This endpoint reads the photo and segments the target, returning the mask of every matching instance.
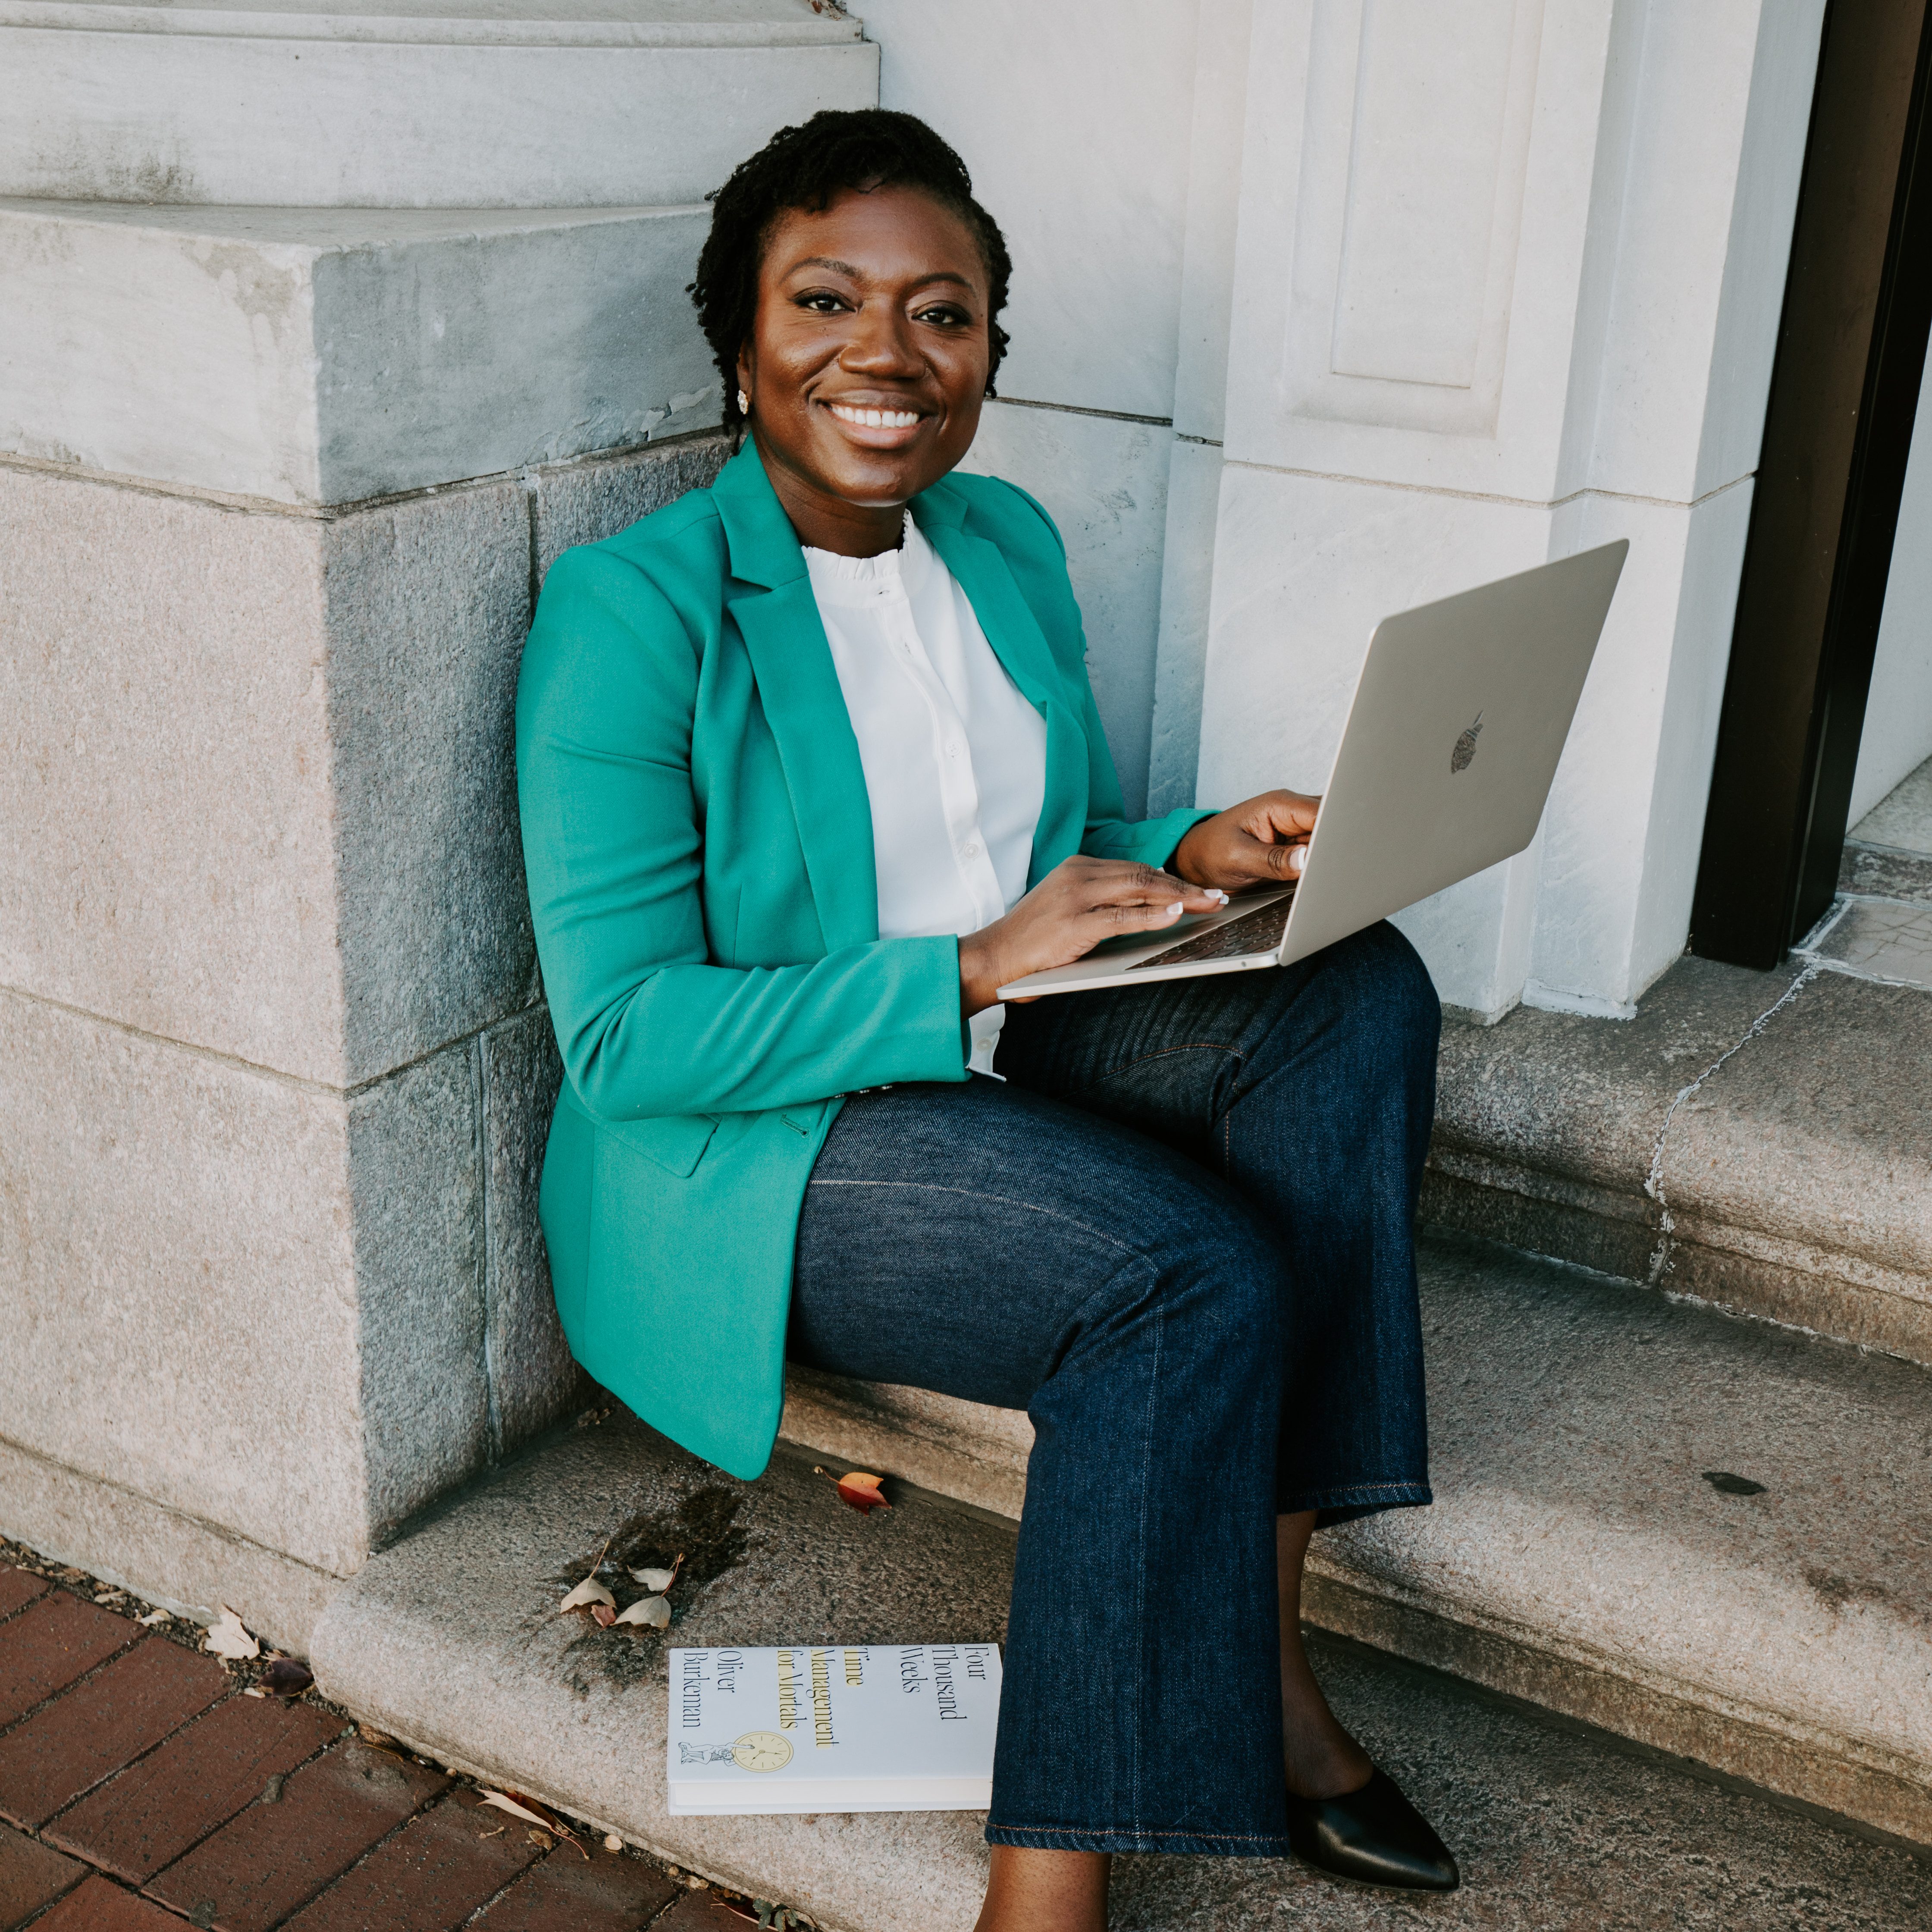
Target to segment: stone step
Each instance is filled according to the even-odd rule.
[[[1779,973],[1761,974],[1687,957],[1658,982],[1625,1024],[1520,1008],[1492,1028],[1448,1018],[1440,1063],[1438,1122],[1422,1206],[1424,1220],[1920,1362],[1932,1363],[1932,998],[1910,986],[1879,983],[1846,972],[1840,926]]]
[[[515,1471],[446,1522],[382,1558],[317,1640],[324,1684],[363,1716],[420,1748],[572,1810],[716,1882],[800,1906],[834,1932],[967,1932],[986,1870],[979,1814],[674,1820],[663,1812],[660,1775],[667,1696],[658,1640],[599,1636],[552,1616],[556,1576],[590,1561],[605,1534],[638,1516],[702,1515],[724,1496],[746,1546],[674,1630],[679,1638],[999,1632],[1011,1534],[916,1497],[863,1522],[829,1500],[829,1486],[788,1460],[749,1487],[712,1476],[631,1423],[615,1420]],[[1907,1850],[1869,1842],[1786,1805],[1353,1644],[1316,1635],[1310,1652],[1341,1718],[1438,1825],[1462,1861],[1463,1891],[1426,1905],[1432,1926],[1490,1932],[1649,1932],[1662,1922],[1739,1932],[1786,1924],[1799,1899],[1808,1932],[1910,1932],[1932,1906],[1932,1872]],[[1117,1932],[1193,1932],[1254,1924],[1319,1924],[1330,1932],[1394,1932],[1419,1922],[1414,1898],[1339,1884],[1291,1861],[1138,1857],[1116,1860],[1111,1923]]]
[[[1904,1837],[1932,1844],[1932,1640],[1922,1606],[1932,1599],[1932,1379],[1923,1370],[1462,1238],[1433,1235],[1423,1246],[1435,1507],[1388,1514],[1317,1538],[1306,1608],[1313,1623]],[[892,1473],[1008,1516],[1018,1514],[1030,1431],[1023,1414],[794,1370],[783,1426],[787,1438],[829,1458]]]
[[[1438,1502],[1318,1538],[1309,1608],[1318,1624],[1906,1840],[1932,1843],[1932,1687],[1922,1606],[1932,1595],[1924,1372],[1463,1240],[1431,1238],[1424,1256]],[[606,1544],[686,1550],[692,1585],[670,1636],[687,1644],[1002,1637],[1013,1531],[994,1510],[909,1492],[891,1513],[862,1519],[841,1504],[802,1444],[746,1485],[700,1465],[618,1412],[494,1477],[368,1564],[333,1598],[310,1652],[325,1693],[430,1756],[538,1796],[689,1868],[854,1932],[970,1926],[985,1868],[976,1814],[674,1820],[663,1808],[668,1694],[662,1639],[600,1633],[554,1608]],[[1448,1923],[1577,1927],[1648,1924],[1618,1889],[1625,1882],[1708,1887],[1700,1858],[1721,1859],[1735,1892],[1708,1922],[1744,1928],[1778,1858],[1781,1882],[1838,1885],[1826,1868],[1876,1857],[1754,1798],[1726,1794],[1519,1717],[1472,1715],[1472,1694],[1328,1652],[1342,1708],[1468,1856],[1471,1884]],[[993,1503],[1016,1496],[1024,1419],[851,1388],[836,1408],[822,1378],[799,1378],[786,1423],[838,1457],[946,1481]],[[1118,1924],[1219,1924],[1306,1890],[1327,1924],[1405,1924],[1402,1904],[1331,1888],[1288,1864],[1124,1861]],[[1910,1860],[1872,1890],[1877,1925],[1909,1922]]]
[[[872,106],[878,100],[878,48],[862,41],[860,23],[822,0],[418,0],[332,6],[321,0],[157,6],[149,0],[0,0],[0,64],[16,109],[0,120],[0,194],[82,200],[292,206],[558,207],[698,202],[776,130],[824,108]]]
[[[722,400],[715,369],[686,292],[710,218],[702,206],[457,212],[159,206],[0,200],[0,334],[11,351],[0,366],[0,452],[106,472],[291,505],[334,504],[445,484],[678,434],[716,423]]]

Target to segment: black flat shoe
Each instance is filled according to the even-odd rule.
[[[1360,1790],[1323,1800],[1288,1797],[1288,1838],[1292,1849],[1301,1859],[1330,1874],[1379,1886],[1443,1892],[1457,1888],[1460,1875],[1454,1858],[1393,1780],[1378,1768]]]

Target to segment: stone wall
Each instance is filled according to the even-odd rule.
[[[535,1210],[542,1136],[560,1072],[538,982],[515,825],[511,704],[534,586],[560,548],[604,536],[715,475],[724,447],[716,434],[323,512],[229,505],[34,465],[0,468],[7,621],[0,665],[0,1526],[169,1602],[204,1610],[225,1600],[267,1633],[295,1642],[328,1592],[414,1510],[566,1412],[580,1388],[556,1323]]]

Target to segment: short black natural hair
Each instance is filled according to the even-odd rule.
[[[958,154],[925,122],[908,112],[878,109],[820,111],[801,125],[784,128],[738,167],[712,196],[712,219],[689,292],[724,382],[724,424],[735,430],[744,420],[736,404],[738,356],[753,332],[762,256],[771,231],[782,215],[794,210],[822,213],[840,191],[892,186],[918,188],[960,218],[974,234],[982,254],[988,280],[988,397],[1010,338],[996,320],[1008,297],[1012,264],[1004,238],[994,220],[974,196],[970,174]]]

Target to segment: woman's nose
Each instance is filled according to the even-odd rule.
[[[915,352],[901,318],[888,313],[862,313],[855,318],[855,326],[840,357],[841,365],[849,370],[874,374],[916,375],[924,365]]]

